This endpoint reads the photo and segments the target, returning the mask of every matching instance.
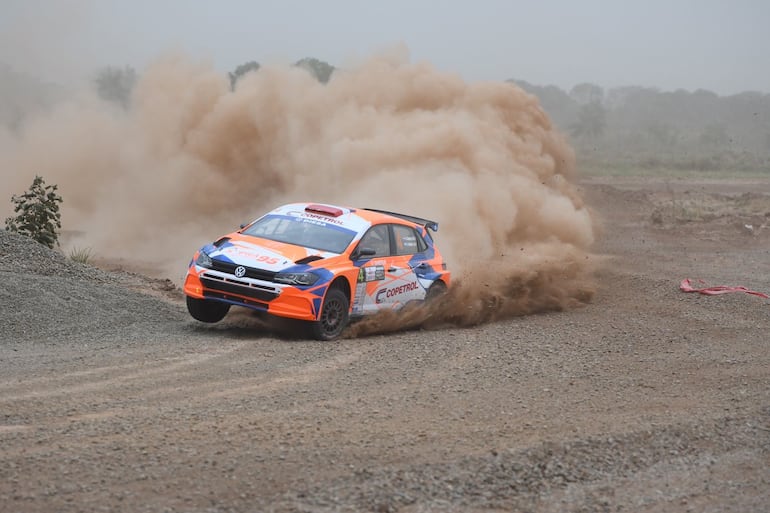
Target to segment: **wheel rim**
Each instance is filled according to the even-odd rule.
[[[341,324],[343,316],[342,303],[337,300],[330,300],[324,306],[322,320],[323,328],[326,333],[333,333],[337,331]]]

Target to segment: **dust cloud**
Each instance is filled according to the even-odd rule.
[[[103,103],[92,95],[83,95],[42,116],[25,120],[18,132],[0,132],[0,168],[3,174],[3,197],[25,190],[36,173],[59,186],[67,244],[90,248],[101,257],[131,262],[145,273],[181,280],[187,262],[197,247],[276,206],[289,201],[313,201],[386,209],[437,220],[441,227],[435,238],[448,260],[456,285],[442,304],[442,313],[413,313],[413,325],[467,325],[539,311],[565,308],[591,299],[591,251],[596,225],[576,186],[574,153],[540,108],[537,99],[509,83],[467,83],[457,76],[440,72],[427,63],[413,63],[400,51],[373,57],[334,74],[328,85],[321,84],[303,69],[287,66],[266,66],[242,78],[232,92],[227,77],[206,63],[175,55],[157,61],[142,73],[128,111]],[[386,317],[353,326],[360,333],[388,330]]]

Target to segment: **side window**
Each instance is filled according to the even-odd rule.
[[[396,255],[406,255],[418,253],[427,250],[427,245],[418,232],[412,228],[404,225],[393,225],[394,233],[396,244]]]
[[[382,224],[371,227],[362,238],[358,247],[365,248],[370,248],[374,250],[376,254],[372,257],[381,257],[390,256],[391,252],[388,225]]]

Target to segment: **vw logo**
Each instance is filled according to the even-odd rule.
[[[234,271],[234,275],[239,278],[242,278],[246,273],[246,268],[243,266],[237,266]]]

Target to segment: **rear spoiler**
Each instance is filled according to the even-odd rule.
[[[368,208],[364,208],[364,210],[390,215],[413,223],[418,224],[430,229],[435,232],[439,231],[438,230],[438,224],[437,222],[413,216],[383,210]]]

